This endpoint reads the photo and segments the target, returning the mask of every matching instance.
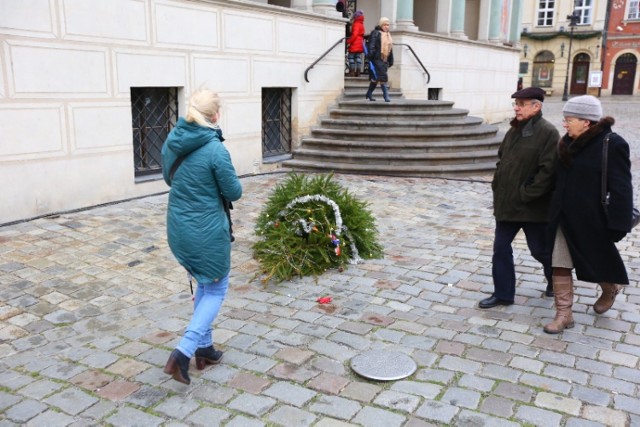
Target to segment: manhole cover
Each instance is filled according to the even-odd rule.
[[[417,370],[417,365],[410,357],[403,353],[395,351],[372,350],[354,357],[351,361],[351,368],[360,376],[370,379],[384,381],[389,381],[403,379],[413,374]]]

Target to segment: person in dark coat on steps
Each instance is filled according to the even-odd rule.
[[[367,48],[368,57],[370,64],[369,68],[370,82],[368,90],[366,94],[366,99],[373,101],[377,100],[372,95],[379,82],[382,89],[385,102],[390,102],[389,94],[388,77],[387,70],[394,64],[392,45],[392,39],[389,32],[390,22],[388,18],[384,17],[380,19],[379,24],[371,33],[369,37]]]
[[[611,126],[616,122],[611,116],[602,118],[602,108],[599,100],[589,94],[570,99],[563,108],[565,134],[558,145],[559,159],[556,182],[550,209],[550,231],[553,244],[552,259],[556,312],[555,319],[544,327],[545,333],[556,334],[575,325],[572,314],[573,294],[572,268],[578,280],[598,283],[603,292],[593,306],[594,312],[601,314],[610,309],[622,286],[629,283],[625,266],[614,242],[620,241],[632,228],[633,193],[629,145],[622,137],[612,132]],[[609,194],[607,208],[602,204],[603,153],[605,140],[607,140],[606,190]]]
[[[492,182],[494,215],[496,223],[492,262],[492,271],[494,291],[491,296],[480,301],[479,307],[485,309],[501,305],[511,305],[514,301],[516,286],[516,279],[512,243],[519,231],[523,230],[532,256],[542,264],[547,282],[546,296],[552,296],[551,263],[550,245],[548,241],[548,220],[550,199],[554,181],[559,134],[555,126],[542,117],[542,107],[545,93],[541,88],[531,87],[516,92],[512,94],[515,117],[500,146],[498,153],[499,158]]]

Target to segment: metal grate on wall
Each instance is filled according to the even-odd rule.
[[[142,88],[131,88],[132,117],[133,139],[135,176],[142,176],[160,173],[162,171],[161,150],[165,140],[178,119],[178,88],[170,88],[140,87]]]
[[[442,89],[440,88],[428,88],[428,100],[439,100],[440,98],[441,93]]]
[[[262,146],[263,158],[268,158],[290,153],[292,134],[291,103],[291,96],[292,92],[291,88],[262,88]]]

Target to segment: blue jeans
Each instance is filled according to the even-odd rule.
[[[492,262],[492,273],[494,285],[494,296],[501,300],[514,302],[516,282],[512,243],[518,232],[522,229],[525,233],[526,241],[532,257],[542,264],[545,277],[548,283],[552,283],[552,273],[550,248],[548,232],[548,227],[547,223],[515,222],[497,221],[496,223]]]
[[[194,301],[194,312],[192,318],[182,339],[176,348],[182,353],[190,358],[194,355],[196,349],[208,347],[213,345],[211,325],[219,311],[226,295],[229,283],[229,274],[217,283],[198,283]]]
[[[349,52],[348,55],[348,60],[350,68],[354,70],[361,70],[362,68],[362,53],[353,53]]]

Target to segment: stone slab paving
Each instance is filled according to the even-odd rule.
[[[493,231],[489,175],[453,180],[336,175],[337,180],[372,206],[386,257],[311,278],[264,286],[257,278],[260,269],[251,252],[255,219],[271,191],[285,174],[242,177],[245,195],[232,212],[236,234],[230,292],[216,324],[215,343],[227,353],[221,364],[199,371],[192,365],[192,385],[185,386],[169,379],[161,369],[191,315],[191,297],[185,274],[170,254],[165,235],[166,194],[160,195],[0,227],[0,425],[130,425],[153,426],[194,425],[248,426],[431,426],[454,425],[493,426],[640,426],[640,289],[640,232],[636,231],[619,244],[632,280],[609,313],[597,317],[590,308],[598,294],[593,284],[577,282],[574,329],[557,336],[544,335],[541,327],[554,313],[552,300],[542,297],[545,286],[540,268],[529,255],[521,235],[514,246],[518,278],[516,305],[480,311],[476,303],[491,292],[491,254]],[[400,381],[375,382],[364,379],[350,370],[350,358],[369,350],[395,350],[410,356],[419,366],[414,374]],[[640,123],[634,115],[640,108],[640,99],[604,100],[605,111],[617,118],[616,130],[631,142],[636,190],[640,181]],[[562,102],[551,100],[545,104],[545,115],[560,127]],[[319,296],[333,296],[332,304],[318,305]]]

